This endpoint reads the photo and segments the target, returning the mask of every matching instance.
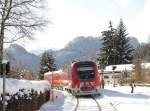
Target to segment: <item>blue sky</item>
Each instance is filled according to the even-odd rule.
[[[49,9],[47,12],[49,19],[51,22],[48,29],[47,30],[43,32],[39,32],[35,34],[36,41],[31,41],[27,43],[24,44],[27,49],[30,50],[38,48],[47,49],[51,48],[60,49],[64,47],[67,43],[76,37],[81,36],[92,36],[97,37],[101,36],[101,32],[105,30],[107,30],[109,23],[110,19],[112,22],[114,27],[118,27],[117,26],[119,22],[120,18],[122,18],[129,34],[131,36],[135,36],[141,42],[145,42],[147,41],[150,34],[149,25],[150,27],[150,0],[48,0],[49,5]]]

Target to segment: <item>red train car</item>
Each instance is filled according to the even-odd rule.
[[[48,80],[52,87],[56,88],[57,89],[62,89],[64,86],[65,82],[64,82],[66,79],[65,80],[62,78],[64,75],[62,70],[58,70],[60,71],[46,72],[44,75],[44,80]]]
[[[99,89],[101,84],[99,75],[98,70],[97,64],[91,61],[81,61],[79,62],[75,62],[69,67],[58,73],[57,71],[55,72],[54,70],[53,75],[53,77],[51,72],[47,73],[44,74],[44,79],[47,79],[49,74],[50,75],[52,76],[49,76],[53,78],[54,79],[49,79],[54,81],[50,82],[52,84],[57,87],[65,89],[71,93],[76,96],[85,95],[95,95],[100,94]],[[57,76],[54,76],[56,74]],[[60,76],[58,77],[57,77],[58,75]],[[56,81],[57,79],[57,83]]]

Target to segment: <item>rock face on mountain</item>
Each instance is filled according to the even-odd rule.
[[[59,67],[70,64],[72,61],[81,60],[96,60],[97,56],[97,55],[99,52],[100,47],[102,47],[100,40],[100,38],[96,37],[90,37],[92,36],[86,37],[81,36],[79,37],[78,37],[69,42],[63,49],[55,51],[50,49],[49,51],[53,53],[54,57],[55,57],[56,63]],[[6,49],[5,58],[8,58],[6,59],[10,60],[12,67],[23,67],[29,69],[33,71],[37,71],[39,67],[40,59],[40,57],[35,55],[28,52],[22,47],[18,45],[15,44],[11,45]],[[129,37],[130,43],[131,44],[135,47],[139,45],[139,43],[136,38],[132,37]]]

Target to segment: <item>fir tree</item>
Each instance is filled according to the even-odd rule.
[[[55,65],[55,60],[52,54],[53,53],[50,53],[46,51],[42,54],[40,65],[39,78],[42,79],[43,79],[43,75],[44,73],[49,71],[53,71],[57,70],[56,63]]]
[[[116,32],[112,25],[111,20],[109,23],[109,30],[105,31],[102,32],[102,40],[101,38],[102,44],[103,46],[100,50],[101,53],[99,59],[98,57],[99,64],[105,66],[106,65],[110,65],[114,64],[114,58],[115,52],[114,54],[115,49],[114,51],[115,47],[114,49],[115,46],[114,45],[115,39],[116,35],[115,37],[115,32]]]
[[[125,25],[124,24],[122,19],[120,19],[120,22],[116,30],[116,49],[118,53],[117,54],[117,59],[116,63],[119,64],[125,64],[130,63],[132,62],[133,54],[133,49],[131,45],[129,43],[129,39],[127,37],[128,34],[127,34]]]
[[[125,26],[122,19],[120,19],[120,22],[117,28],[118,29],[113,28],[111,21],[110,20],[109,26],[109,30],[105,31],[102,32],[102,37],[101,41],[103,46],[102,47],[100,50],[100,57],[98,59],[100,67],[102,64],[102,66],[111,65],[122,64],[131,63],[133,57],[132,53],[133,55],[133,49],[129,43],[129,39],[127,37],[128,34],[127,34]]]

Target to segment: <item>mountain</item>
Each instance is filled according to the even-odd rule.
[[[58,51],[54,54],[56,58],[56,63],[60,65],[60,66],[66,64],[70,64],[72,61],[77,60],[82,60],[85,59],[83,60],[87,59],[85,60],[89,59],[88,60],[91,58],[87,56],[90,56],[95,55],[98,51],[101,46],[99,38],[88,36],[90,37],[85,37],[81,36],[79,37],[78,37],[69,42],[64,48]]]
[[[60,50],[55,53],[54,54],[56,58],[54,59],[56,59],[56,63],[60,65],[61,66],[65,64],[69,64],[73,61],[80,60],[91,60],[96,61],[96,57],[97,59],[99,52],[100,54],[99,50],[102,46],[100,40],[100,38],[96,37],[91,37],[93,36],[85,37],[81,36],[79,37],[78,37],[69,42],[64,48]],[[136,48],[139,44],[138,40],[134,37],[128,37],[129,41],[129,43],[134,47],[132,48]]]
[[[53,50],[51,49],[47,51],[52,52],[55,58],[56,62],[57,65],[62,68],[65,65],[70,65],[72,61],[85,60],[91,60],[95,61],[99,52],[100,47],[102,47],[100,40],[100,38],[96,37],[89,36],[87,37],[79,36],[81,37],[78,37],[69,42],[65,47],[60,50]],[[5,54],[5,58],[11,61],[11,66],[16,68],[16,67],[20,68],[20,67],[29,69],[35,72],[38,70],[40,61],[40,57],[31,53],[27,52],[26,49],[16,44],[12,44],[6,49]],[[133,47],[137,47],[139,44],[138,40],[134,37],[129,37],[130,44],[134,45],[133,46]]]
[[[137,45],[138,47],[140,43],[139,42],[135,37],[131,36],[127,37],[129,38],[129,44],[131,44],[135,50],[137,47]]]
[[[21,47],[22,46],[15,44],[10,45],[5,51],[5,54],[4,55],[5,59],[9,60],[11,64],[11,67],[16,69],[17,68],[23,68],[28,69],[33,71],[37,71],[38,69],[39,64],[40,60],[41,59],[37,56],[31,53],[27,52],[25,48]]]

